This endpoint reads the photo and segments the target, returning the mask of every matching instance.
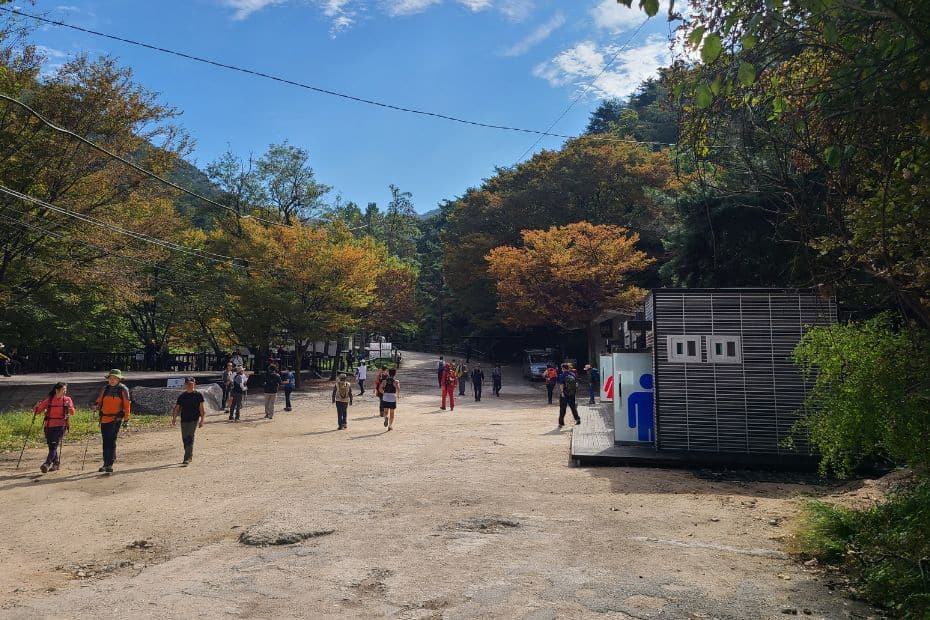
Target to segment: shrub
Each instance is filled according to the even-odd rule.
[[[821,454],[821,470],[846,475],[866,459],[889,459],[897,464],[910,466],[924,476],[930,467],[930,336],[922,330],[894,330],[890,316],[883,315],[868,321],[813,329],[805,335],[795,351],[795,360],[814,382],[805,404],[805,414],[796,430],[808,433],[812,444]]]

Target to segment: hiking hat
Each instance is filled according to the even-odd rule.
[[[339,379],[342,380],[346,379],[347,377],[348,376],[344,373],[340,373],[339,375]]]
[[[196,384],[196,380],[195,377],[191,376],[189,376],[185,378],[185,383],[192,383]]]
[[[114,376],[121,379],[123,378],[123,374],[122,374],[121,370],[117,369],[113,368],[115,369],[112,369],[107,373],[106,378],[109,378],[110,376]]]

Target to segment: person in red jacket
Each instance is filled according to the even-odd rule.
[[[450,410],[454,410],[454,394],[459,381],[456,367],[451,363],[447,363],[443,371],[440,383],[442,387],[441,409],[446,410],[446,399],[448,395],[449,400]]]
[[[40,470],[44,473],[58,470],[60,466],[59,448],[65,434],[69,427],[68,419],[76,412],[72,399],[66,395],[67,389],[67,383],[57,382],[49,393],[47,398],[35,405],[33,415],[44,414],[43,428],[48,448],[48,455],[44,463],[40,466]]]

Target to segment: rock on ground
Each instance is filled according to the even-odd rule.
[[[178,397],[184,390],[180,387],[146,387],[140,386],[132,389],[131,396],[134,411],[141,414],[164,415],[169,414],[176,403]],[[215,383],[196,386],[197,391],[204,395],[206,409],[218,410],[223,408],[221,404],[222,398],[222,389]]]

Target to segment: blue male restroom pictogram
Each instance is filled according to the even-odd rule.
[[[653,387],[653,375],[648,373],[640,375],[639,384],[644,391],[634,391],[627,399],[628,423],[630,428],[637,428],[638,441],[654,441],[653,402],[654,404]]]

